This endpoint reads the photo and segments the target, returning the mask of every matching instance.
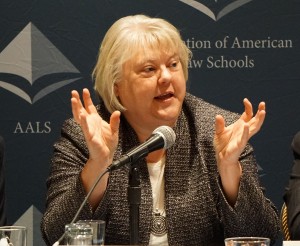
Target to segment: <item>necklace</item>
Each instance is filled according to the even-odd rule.
[[[167,225],[165,216],[164,216],[156,209],[157,210],[153,212],[151,227],[151,233],[156,236],[160,236],[164,235],[167,231]]]
[[[148,169],[150,174],[150,178],[153,192],[153,198],[154,210],[152,215],[151,228],[151,233],[156,236],[162,236],[166,234],[167,232],[167,227],[166,218],[164,215],[164,179],[163,181],[165,162],[165,157],[163,157],[160,161],[156,163],[152,163],[148,165]],[[157,175],[157,168],[161,169],[160,170],[159,175]],[[159,206],[162,208],[160,213]]]

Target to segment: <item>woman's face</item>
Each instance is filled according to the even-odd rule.
[[[175,123],[180,113],[182,105],[186,92],[186,83],[182,67],[179,58],[177,54],[167,54],[158,50],[153,50],[149,49],[146,54],[140,51],[123,65],[123,75],[121,80],[115,87],[115,92],[122,104],[127,110],[123,113],[128,121],[134,128],[138,127],[150,130],[162,125],[167,125],[172,127]]]

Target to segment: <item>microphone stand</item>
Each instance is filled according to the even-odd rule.
[[[130,231],[130,245],[138,245],[139,243],[139,206],[141,202],[141,193],[140,180],[139,169],[137,165],[131,165],[130,167],[129,176],[129,180],[128,193],[129,209]]]

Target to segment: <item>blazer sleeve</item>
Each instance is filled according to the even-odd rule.
[[[46,208],[41,221],[41,231],[45,242],[49,245],[51,245],[59,239],[63,234],[65,225],[71,222],[82,203],[86,195],[86,194],[81,181],[80,174],[88,158],[88,152],[82,131],[79,125],[72,119],[65,122],[62,128],[60,138],[54,145],[54,150],[51,162],[50,173],[46,183],[47,187]],[[90,204],[87,202],[80,214],[79,219],[83,218],[88,219],[92,218],[93,213]]]
[[[221,213],[221,217],[223,221],[225,237],[242,236],[254,236],[267,237],[271,239],[271,244],[273,244],[279,236],[280,230],[278,212],[276,206],[264,195],[264,188],[260,186],[257,164],[254,156],[252,147],[249,144],[240,158],[240,162],[242,167],[242,173],[237,201],[233,207],[229,205],[222,191],[222,188],[219,180],[219,185],[221,194],[220,205]]]

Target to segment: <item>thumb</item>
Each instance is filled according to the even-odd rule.
[[[110,119],[110,129],[111,127],[112,134],[118,134],[119,130],[120,120],[120,115],[121,115],[120,111],[114,111],[111,116]]]

